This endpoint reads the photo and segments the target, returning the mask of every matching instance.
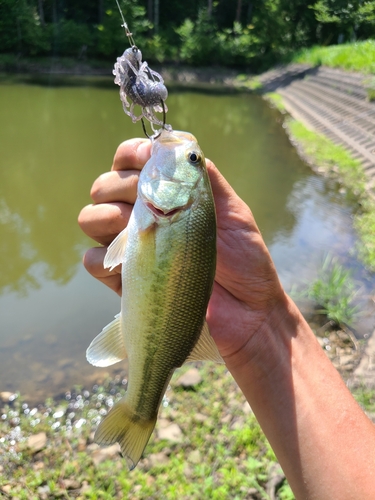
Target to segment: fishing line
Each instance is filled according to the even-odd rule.
[[[118,0],[116,0],[116,1],[123,23],[121,26],[124,28],[126,35],[132,48],[133,48],[137,49],[136,45],[128,26],[126,22],[120,6]]]

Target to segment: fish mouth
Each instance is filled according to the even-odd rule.
[[[147,201],[147,206],[150,211],[155,215],[159,217],[170,217],[181,211],[184,207],[178,207],[168,211],[167,210],[163,210],[155,206],[151,203]]]

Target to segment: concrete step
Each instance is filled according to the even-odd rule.
[[[367,95],[363,83],[364,75],[346,72],[332,68],[320,67],[304,71],[304,78],[293,78],[289,81],[285,82],[276,89],[283,97],[288,111],[298,119],[305,121],[307,125],[331,139],[335,143],[340,144],[349,149],[353,156],[361,161],[369,180],[368,185],[375,188],[375,103],[367,102]]]

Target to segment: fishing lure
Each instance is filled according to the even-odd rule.
[[[167,106],[165,102],[168,96],[168,92],[163,79],[160,74],[150,68],[146,61],[142,61],[142,54],[136,45],[125,21],[117,0],[116,0],[123,22],[123,26],[131,47],[125,50],[121,57],[118,57],[113,70],[115,78],[114,82],[120,86],[120,98],[122,102],[124,111],[132,119],[133,123],[142,120],[142,124],[146,135],[148,135],[145,129],[143,118],[149,121],[152,129],[155,134],[159,134],[152,125],[158,125],[167,130],[171,131],[173,128],[165,123],[166,118]],[[136,105],[140,106],[142,112],[137,116],[134,109]],[[163,113],[163,120],[159,119],[156,115],[156,112]]]

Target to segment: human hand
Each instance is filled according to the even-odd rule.
[[[285,306],[285,296],[272,261],[249,208],[236,194],[211,161],[207,160],[207,167],[215,200],[217,219],[217,264],[214,288],[207,311],[207,320],[211,334],[216,342],[221,353],[226,362],[235,361],[243,349],[249,342],[253,344],[264,324],[272,321],[272,313],[280,304]],[[103,264],[106,248],[117,235],[127,225],[136,196],[136,191],[139,172],[150,156],[150,140],[132,139],[121,144],[116,152],[111,171],[100,176],[93,184],[91,194],[94,203],[83,208],[79,216],[79,224],[85,233],[103,246],[89,249],[84,256],[84,265],[91,274],[121,295],[121,271],[120,266],[111,271],[104,269]]]

